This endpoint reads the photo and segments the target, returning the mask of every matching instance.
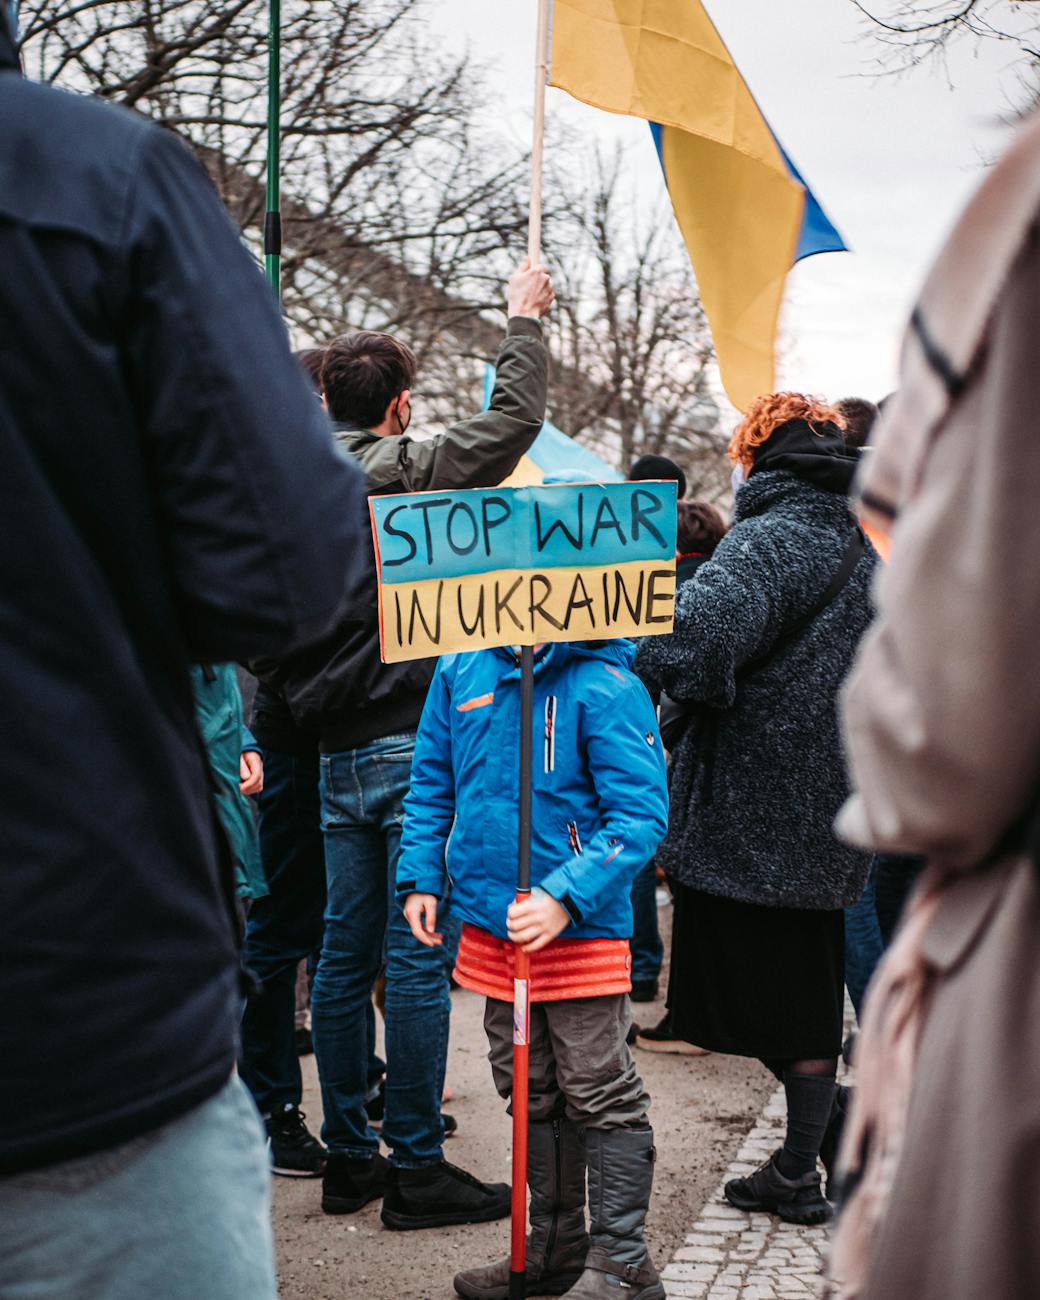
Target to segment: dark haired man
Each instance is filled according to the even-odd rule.
[[[384,1194],[383,1222],[396,1229],[485,1221],[509,1214],[509,1188],[504,1184],[484,1184],[443,1161],[442,1098],[450,1012],[449,982],[452,921],[443,949],[419,944],[392,898],[404,798],[408,790],[414,737],[434,666],[433,660],[384,665],[379,659],[376,569],[370,554],[368,583],[360,610],[316,651],[259,669],[267,687],[287,703],[298,726],[315,728],[320,736],[320,783],[328,894],[322,952],[312,991],[312,1015],[325,1121],[322,1134],[328,1148],[321,1205],[329,1213],[350,1213]],[[326,348],[321,370],[322,388],[340,446],[361,464],[373,494],[493,486],[509,475],[535,439],[544,419],[548,361],[539,322],[554,297],[548,273],[524,262],[508,283],[508,326],[489,408],[422,442],[409,436],[416,365],[410,349],[389,335],[363,332],[340,336]],[[367,1020],[371,990],[386,956],[386,1084],[383,1138],[392,1151],[389,1169],[364,1111],[370,1045]],[[255,720],[258,741],[264,744],[262,695]]]

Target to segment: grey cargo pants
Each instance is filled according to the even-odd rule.
[[[529,1063],[529,1116],[532,1123],[565,1116],[575,1124],[591,1129],[646,1128],[649,1100],[626,1040],[631,1021],[629,997],[625,994],[531,1004]],[[513,1004],[487,998],[484,1022],[490,1045],[489,1058],[497,1091],[506,1100],[511,1096],[513,1076]]]

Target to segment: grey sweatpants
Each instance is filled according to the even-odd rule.
[[[627,994],[531,1004],[529,1058],[529,1116],[532,1123],[565,1116],[573,1122],[592,1129],[646,1128],[649,1100],[626,1040],[632,1017]],[[484,1021],[490,1045],[489,1058],[497,1091],[506,1100],[511,1097],[513,1077],[513,1004],[487,998]]]

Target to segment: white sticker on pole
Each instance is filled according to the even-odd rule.
[[[514,1015],[513,1042],[514,1046],[524,1046],[528,1045],[529,1033],[528,980],[514,979]]]

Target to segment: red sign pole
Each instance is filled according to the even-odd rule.
[[[527,1208],[528,1105],[530,1016],[530,956],[515,945],[512,1118],[512,1196],[511,1213],[510,1300],[523,1300],[525,1292]],[[517,901],[530,896],[532,777],[533,747],[533,648],[521,647],[519,818]]]

